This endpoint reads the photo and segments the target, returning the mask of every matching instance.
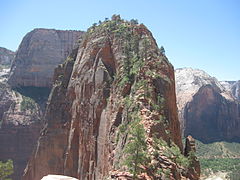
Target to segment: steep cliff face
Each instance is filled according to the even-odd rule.
[[[37,180],[48,174],[62,174],[71,176],[81,179],[100,179],[118,177],[115,172],[127,171],[126,167],[123,162],[127,155],[124,149],[129,145],[132,128],[136,125],[142,127],[145,135],[146,151],[150,160],[144,169],[147,173],[143,177],[180,179],[187,176],[197,180],[200,172],[188,173],[188,168],[177,162],[165,153],[166,149],[176,148],[181,155],[179,149],[183,149],[181,141],[180,128],[177,115],[175,91],[174,71],[172,66],[164,55],[160,53],[156,43],[151,34],[143,24],[139,25],[122,20],[117,16],[110,21],[106,21],[98,26],[94,26],[89,29],[79,48],[73,51],[64,64],[57,67],[54,76],[55,82],[50,96],[50,100],[46,112],[46,124],[38,141],[38,145],[26,169],[23,179],[30,180]],[[154,138],[162,140],[164,145],[157,144],[157,150],[154,146],[155,142]],[[162,170],[157,173],[158,168]],[[109,176],[112,173],[116,175]]]
[[[226,88],[227,86],[219,82],[214,78],[202,71],[189,68],[184,68],[175,70],[176,80],[177,103],[179,110],[179,119],[180,119],[184,136],[191,135],[195,138],[204,142],[211,142],[223,140],[228,141],[239,141],[240,133],[240,113],[239,104],[231,92]]]
[[[7,84],[1,84],[0,103],[0,142],[1,146],[0,151],[0,160],[4,161],[8,159],[12,159],[14,163],[14,173],[11,177],[15,180],[19,179],[22,175],[25,167],[35,144],[39,135],[40,130],[42,126],[41,117],[42,117],[41,112],[38,105],[31,99],[21,95],[17,92],[12,90]]]
[[[0,93],[0,121],[1,125],[0,130],[0,142],[1,146],[0,151],[0,160],[12,159],[14,163],[14,173],[12,177],[14,180],[18,180],[22,175],[31,154],[39,136],[41,128],[43,127],[43,116],[52,81],[54,69],[60,62],[61,64],[72,49],[78,38],[84,33],[80,31],[64,31],[48,29],[35,29],[26,35],[20,45],[13,63],[11,70],[11,74],[8,80],[10,86],[6,83],[9,73],[8,69],[2,69],[0,73],[1,78],[0,79],[1,84]]]
[[[50,29],[35,29],[28,33],[23,39],[20,45],[13,63],[9,80],[9,84],[13,87],[25,86],[44,87],[51,87],[54,69],[58,64],[62,63],[69,53],[73,49],[74,45],[83,32],[79,31],[66,31]]]
[[[14,58],[15,54],[16,53],[12,51],[2,47],[0,47],[0,64],[6,66],[10,66]]]

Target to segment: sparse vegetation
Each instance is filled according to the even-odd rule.
[[[240,143],[219,142],[212,143],[208,144],[205,144],[201,142],[196,140],[196,146],[197,152],[196,154],[199,158],[201,166],[202,174],[208,175],[209,171],[215,173],[220,171],[227,172],[231,180],[236,180],[239,178],[240,172],[239,174],[240,164]]]
[[[212,158],[208,159],[202,158],[200,160],[202,170],[210,169],[214,172],[222,171],[229,172],[229,171],[233,172],[237,172],[240,168],[240,159],[236,158],[237,159],[231,158]]]

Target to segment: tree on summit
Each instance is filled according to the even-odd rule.
[[[160,54],[165,55],[165,50],[163,46],[161,46],[160,49]]]

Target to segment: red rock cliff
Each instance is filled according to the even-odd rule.
[[[62,174],[71,176],[81,179],[105,179],[115,170],[126,171],[126,167],[121,166],[124,156],[124,149],[129,140],[129,133],[132,122],[139,118],[139,123],[143,125],[146,137],[147,151],[152,160],[146,168],[147,176],[155,178],[155,170],[160,168],[164,171],[159,173],[159,177],[166,178],[165,172],[169,172],[168,177],[172,179],[180,179],[187,174],[188,170],[163,153],[164,149],[172,147],[183,150],[181,139],[179,122],[177,115],[173,67],[168,61],[165,55],[161,54],[153,37],[144,25],[138,25],[127,22],[117,17],[111,21],[105,21],[102,25],[90,27],[79,49],[74,50],[63,65],[58,66],[55,71],[55,82],[50,96],[50,100],[46,112],[46,124],[38,141],[38,145],[25,171],[23,179],[28,180],[38,180],[48,174]],[[164,147],[160,147],[159,155],[163,158],[153,157],[153,137],[163,139],[166,143]],[[153,169],[149,168],[153,161],[156,162]],[[198,174],[192,174],[194,179],[198,179]]]

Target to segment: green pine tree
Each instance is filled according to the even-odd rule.
[[[147,145],[145,139],[145,131],[142,124],[139,124],[139,122],[134,122],[131,126],[130,133],[129,131],[130,136],[129,139],[129,143],[126,145],[125,150],[126,156],[125,163],[127,166],[130,172],[134,174],[133,175],[134,179],[136,179],[137,175],[143,171],[142,166],[146,164],[147,160],[148,160],[146,150],[147,152]]]

